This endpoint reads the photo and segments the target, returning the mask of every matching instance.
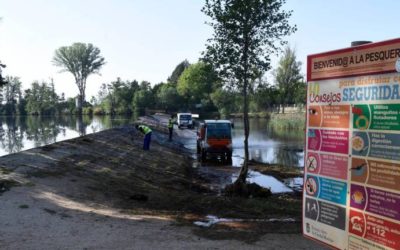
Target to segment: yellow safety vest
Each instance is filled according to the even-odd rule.
[[[152,130],[148,127],[144,125],[140,125],[139,128],[142,129],[142,130],[145,135],[152,132]]]
[[[169,120],[168,127],[169,128],[173,128],[174,119],[170,118]]]

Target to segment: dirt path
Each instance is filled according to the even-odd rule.
[[[181,154],[181,145],[178,141],[169,145],[166,141],[166,135],[155,131],[150,152],[145,152],[141,149],[142,138],[131,126],[106,131],[26,151],[16,154],[0,157],[0,249],[199,249],[323,249],[318,245],[304,239],[299,232],[299,219],[295,210],[289,216],[295,220],[277,223],[270,218],[284,219],[288,217],[282,209],[284,203],[294,207],[298,206],[298,201],[280,197],[265,200],[257,199],[239,199],[220,196],[217,191],[209,187],[215,186],[212,180],[203,179],[192,166],[190,154]],[[194,221],[201,221],[209,214],[236,220],[222,222],[208,227],[194,226]]]
[[[233,239],[223,240],[205,238],[194,233],[193,226],[179,226],[174,221],[164,217],[136,215],[127,215],[111,209],[77,203],[65,197],[56,195],[50,191],[45,193],[39,186],[34,188],[19,187],[1,197],[2,206],[0,216],[1,224],[0,249],[7,249],[312,249],[317,249],[317,246],[305,240],[298,234],[266,234],[257,241],[250,243]],[[28,208],[19,208],[23,204]]]

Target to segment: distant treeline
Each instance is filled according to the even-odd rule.
[[[143,114],[146,109],[155,109],[171,113],[181,111],[189,111],[201,113],[217,112],[223,116],[242,111],[242,96],[237,90],[224,88],[222,83],[210,66],[202,62],[191,64],[186,60],[176,66],[176,67],[166,82],[153,85],[146,81],[139,82],[135,80],[131,81],[118,78],[112,82],[102,84],[97,95],[92,97],[83,104],[83,114],[105,115],[136,114]],[[64,93],[60,96],[56,94],[53,81],[32,83],[30,88],[23,91],[21,87],[22,83],[18,77],[6,77],[8,84],[2,87],[0,93],[0,115],[49,115],[76,114],[76,98],[65,98]],[[252,82],[251,91],[250,112],[266,112],[272,110],[276,106],[292,104],[305,104],[306,84],[300,80],[290,84],[268,84],[264,78],[260,77]]]

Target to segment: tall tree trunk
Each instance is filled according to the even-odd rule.
[[[79,90],[80,94],[79,95],[78,101],[79,100],[78,110],[78,114],[80,117],[83,113],[83,107],[85,99],[85,92],[83,88],[84,87],[80,87]],[[83,85],[79,85],[81,86]]]
[[[237,180],[236,180],[235,184],[242,184],[246,183],[246,180],[248,172],[249,151],[248,148],[248,139],[250,130],[249,127],[248,106],[249,105],[248,96],[248,80],[244,78],[244,107],[243,112],[244,132],[244,137],[245,135],[244,142],[244,161]]]
[[[244,141],[244,160],[243,165],[240,171],[238,178],[235,183],[237,185],[245,184],[248,172],[249,151],[248,148],[249,125],[248,112],[248,107],[249,103],[248,98],[248,90],[249,86],[248,71],[249,67],[248,60],[249,36],[248,31],[250,30],[245,26],[243,35],[245,39],[243,51],[243,56],[242,60],[244,67],[242,76],[243,86],[243,111],[244,133],[245,138]]]
[[[78,105],[77,109],[78,107],[77,113],[80,117],[81,116],[83,112],[82,113],[83,105],[83,99],[81,93],[78,97]]]

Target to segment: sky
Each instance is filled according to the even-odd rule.
[[[206,40],[212,36],[212,29],[204,22],[208,19],[201,11],[204,1],[198,0],[84,0],[0,0],[0,60],[7,65],[2,74],[20,77],[24,89],[29,88],[34,81],[48,81],[53,78],[57,94],[65,93],[68,98],[78,95],[78,90],[71,73],[63,73],[51,63],[55,50],[62,46],[68,46],[76,42],[90,43],[99,48],[107,63],[101,70],[101,75],[92,75],[88,77],[86,94],[87,98],[97,95],[101,83],[108,83],[119,77],[125,80],[149,81],[153,84],[165,82],[177,64],[186,59],[195,64],[205,47]],[[297,32],[284,39],[296,49],[297,59],[302,62],[302,74],[306,73],[306,61],[307,55],[348,47],[352,41],[358,40],[381,41],[399,37],[398,30],[398,11],[400,7],[400,0],[337,0],[333,1],[319,0],[288,0],[283,9],[294,10],[289,22],[298,27]],[[273,69],[277,67],[279,55],[271,55]],[[267,79],[273,83],[270,71]]]

